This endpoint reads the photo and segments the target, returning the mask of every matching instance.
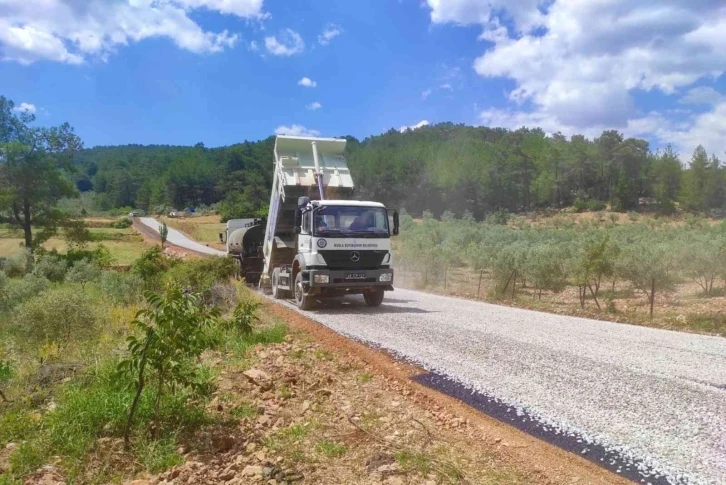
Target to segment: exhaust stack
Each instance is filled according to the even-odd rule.
[[[312,148],[313,158],[315,170],[315,180],[317,184],[319,190],[320,196],[320,200],[325,200],[325,196],[323,182],[323,176],[322,172],[320,168],[318,151],[316,141],[311,142]]]

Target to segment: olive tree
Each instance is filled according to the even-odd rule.
[[[677,275],[674,251],[671,245],[666,243],[645,241],[641,240],[630,245],[625,248],[619,261],[619,271],[624,278],[632,283],[635,288],[644,292],[648,298],[651,319],[653,315],[655,295],[660,291],[671,289],[677,281]]]

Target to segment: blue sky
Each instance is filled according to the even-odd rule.
[[[524,125],[542,127],[548,132],[583,133],[592,138],[608,127],[649,139],[655,147],[671,142],[688,155],[698,142],[721,155],[726,148],[726,45],[726,8],[708,0],[670,0],[657,7],[646,1],[603,0],[596,6],[570,0],[426,0],[315,1],[249,0],[3,0],[0,11],[0,93],[36,112],[39,124],[71,123],[88,146],[131,143],[193,144],[200,141],[211,147],[264,138],[277,132],[367,136],[406,126],[446,121],[513,128]]]

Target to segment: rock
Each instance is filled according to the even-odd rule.
[[[252,477],[257,476],[262,476],[263,474],[263,469],[261,466],[253,465],[248,465],[243,469],[242,474],[244,476]]]
[[[261,426],[268,426],[271,424],[271,420],[269,416],[265,415],[262,415],[261,417],[260,415],[257,421]]]
[[[265,372],[259,369],[253,368],[242,373],[249,381],[258,386],[270,380],[270,376]]]
[[[303,414],[304,413],[310,408],[310,402],[307,400],[303,401],[301,408]]]
[[[365,465],[369,472],[372,472],[382,466],[390,464],[395,462],[395,458],[391,454],[380,452],[378,452],[365,461]]]
[[[216,452],[219,453],[224,453],[230,450],[234,447],[235,441],[231,436],[225,435],[217,435],[212,438],[212,443]]]
[[[6,450],[12,451],[16,449],[18,445],[16,443],[10,442],[11,443],[7,443],[5,447]]]
[[[387,485],[404,485],[404,482],[402,478],[397,476],[391,476],[386,479],[383,483]]]

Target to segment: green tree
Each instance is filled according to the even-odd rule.
[[[695,150],[692,157],[689,169],[686,173],[684,190],[682,192],[682,201],[685,209],[693,211],[701,211],[705,210],[707,206],[708,196],[707,188],[709,184],[709,162],[707,152],[700,144]]]
[[[26,247],[32,250],[57,232],[58,225],[65,219],[65,215],[57,207],[57,203],[62,197],[74,197],[77,193],[74,183],[67,173],[73,154],[82,147],[81,140],[74,133],[72,128],[66,123],[57,127],[31,127],[36,118],[28,112],[14,113],[14,102],[0,95],[0,213],[7,221],[23,230]],[[40,234],[33,233],[37,227],[43,230]]]
[[[161,244],[161,248],[163,249],[165,244],[167,240],[169,230],[167,224],[163,221],[159,226],[159,233]]]
[[[682,166],[678,154],[669,143],[664,150],[656,155],[654,164],[652,170],[652,176],[654,180],[654,195],[662,211],[669,213],[674,211],[676,202],[681,188],[682,171]]]
[[[140,332],[140,337],[133,335],[128,338],[129,357],[119,363],[119,372],[133,378],[136,392],[130,408],[124,433],[125,447],[129,447],[131,430],[140,399],[150,377],[155,381],[154,411],[156,418],[163,394],[183,389],[200,390],[199,384],[198,361],[203,351],[210,346],[211,340],[208,335],[208,329],[219,317],[217,310],[207,310],[199,301],[199,297],[193,294],[184,292],[178,287],[171,287],[163,297],[150,292],[145,295],[148,308],[140,311],[133,322]]]

